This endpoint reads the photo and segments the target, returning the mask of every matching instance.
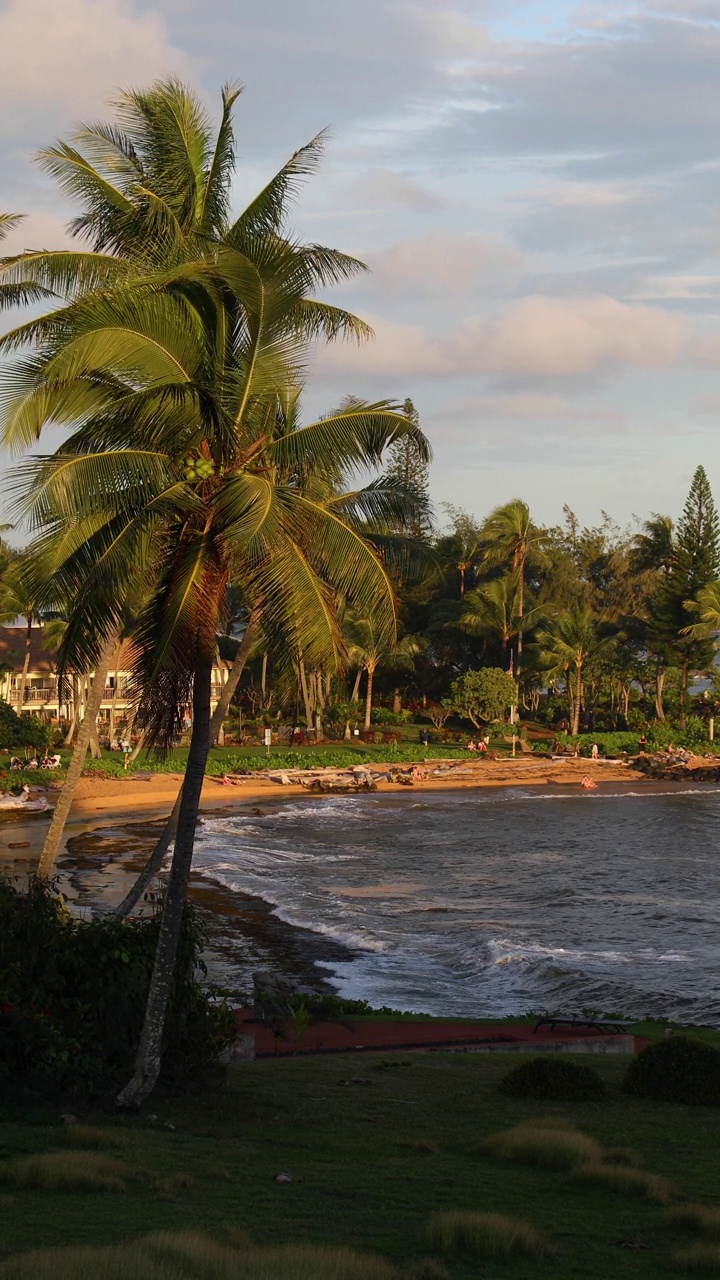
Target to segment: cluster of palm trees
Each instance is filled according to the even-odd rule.
[[[0,405],[5,446],[19,455],[11,481],[17,513],[34,535],[24,563],[33,601],[62,611],[66,623],[59,651],[60,676],[93,670],[98,697],[119,635],[131,644],[136,721],[148,745],[163,750],[174,741],[188,703],[192,708],[192,734],[136,1075],[120,1097],[124,1105],[137,1106],[157,1081],[165,1016],[189,876],[200,795],[211,736],[211,671],[231,589],[242,592],[248,649],[258,631],[278,663],[311,672],[336,670],[346,659],[341,623],[346,612],[370,626],[385,646],[395,644],[395,602],[389,574],[393,553],[393,533],[416,508],[415,496],[387,476],[365,481],[390,445],[409,435],[426,458],[428,448],[417,425],[395,404],[350,401],[319,421],[300,424],[300,399],[309,357],[317,341],[364,341],[371,333],[359,318],[317,297],[318,292],[363,270],[361,262],[330,248],[295,240],[288,229],[288,211],[299,181],[317,168],[322,137],[297,152],[238,216],[230,210],[236,146],[232,116],[239,90],[226,87],[216,130],[195,94],[176,80],[120,95],[112,122],[88,125],[40,154],[41,165],[79,209],[71,228],[79,247],[6,256],[0,263],[0,306],[31,308],[31,315],[3,337]],[[90,699],[41,864],[41,874],[49,874],[96,711]],[[61,447],[42,452],[47,427],[63,427]],[[0,231],[17,221],[6,214]]]

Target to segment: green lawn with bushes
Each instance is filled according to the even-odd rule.
[[[458,1280],[487,1275],[488,1280],[550,1280],[581,1275],[593,1280],[681,1276],[716,1248],[717,1206],[720,1202],[720,1107],[689,1106],[639,1099],[621,1088],[629,1060],[623,1057],[562,1059],[597,1072],[605,1088],[597,1101],[535,1101],[501,1092],[502,1080],[519,1065],[516,1056],[475,1052],[303,1057],[237,1065],[216,1089],[175,1099],[154,1097],[139,1119],[88,1113],[78,1104],[79,1126],[62,1124],[58,1108],[40,1106],[20,1117],[6,1107],[0,1132],[0,1200],[4,1212],[0,1280],[73,1280],[81,1274],[221,1280]],[[95,1256],[95,1271],[68,1268],[59,1254],[22,1263],[22,1251],[121,1244],[127,1252]],[[323,1249],[342,1246],[372,1258],[329,1264]],[[163,1236],[145,1244],[132,1243],[159,1231]],[[193,1244],[181,1237],[187,1232],[202,1234]]]

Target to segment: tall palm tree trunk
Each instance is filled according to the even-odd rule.
[[[161,1066],[163,1036],[167,1011],[173,985],[175,964],[182,926],[203,782],[210,745],[210,722],[212,655],[204,655],[196,661],[193,680],[193,721],[191,739],[178,819],[174,853],[163,906],[155,958],[133,1078],[117,1097],[118,1106],[131,1109],[137,1109],[157,1084]]]
[[[308,731],[312,728],[313,718],[313,709],[309,691],[304,662],[302,656],[300,656],[299,663],[299,672],[301,688],[305,707],[306,722]]]
[[[351,696],[351,702],[356,702],[359,698],[360,684],[364,667],[361,664],[358,668]]]
[[[573,712],[572,734],[576,737],[579,733],[579,727],[582,704],[582,695],[583,691],[582,684],[582,665],[578,663],[576,666],[576,687]]]
[[[371,726],[373,688],[374,666],[368,664],[367,669],[367,681],[365,707],[365,713],[364,726],[365,730],[369,730]]]
[[[113,635],[107,642],[99,657],[95,673],[95,678],[87,701],[84,718],[80,723],[67,774],[44,843],[38,868],[38,877],[45,880],[51,875],[57,856],[65,826],[80,778],[92,732],[102,699],[105,680],[117,638]]]
[[[129,915],[161,868],[165,856],[176,834],[182,799],[181,787],[165,827],[141,873],[121,903],[110,913],[120,919]],[[214,743],[245,668],[249,654],[259,627],[260,610],[252,612],[243,639],[239,647],[229,676],[210,720],[210,744]]]
[[[22,715],[24,703],[24,696],[29,668],[30,662],[32,614],[27,615],[27,623],[25,639],[25,648],[23,668],[21,673],[18,694],[18,714]]]

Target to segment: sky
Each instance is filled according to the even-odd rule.
[[[0,0],[0,208],[28,215],[8,249],[62,246],[71,210],[31,160],[38,147],[70,134],[77,121],[108,117],[113,91],[174,73],[194,84],[214,113],[223,82],[240,80],[245,88],[237,105],[238,169],[234,199],[239,211],[294,150],[328,127],[323,169],[309,181],[292,215],[296,234],[355,254],[369,266],[368,274],[331,295],[372,323],[376,340],[360,348],[340,345],[318,352],[307,381],[306,414],[327,411],[344,395],[414,401],[434,450],[431,488],[436,504],[448,502],[481,516],[498,503],[522,495],[540,522],[559,523],[565,502],[590,524],[605,510],[623,524],[654,511],[678,514],[697,463],[703,463],[720,500],[720,0],[255,0]]]

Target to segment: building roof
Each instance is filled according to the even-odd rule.
[[[24,665],[26,636],[26,627],[0,627],[0,664],[14,671],[21,671]],[[43,631],[41,627],[32,627],[30,635],[30,673],[53,673],[55,669],[55,661],[56,645],[46,647],[43,641]]]

